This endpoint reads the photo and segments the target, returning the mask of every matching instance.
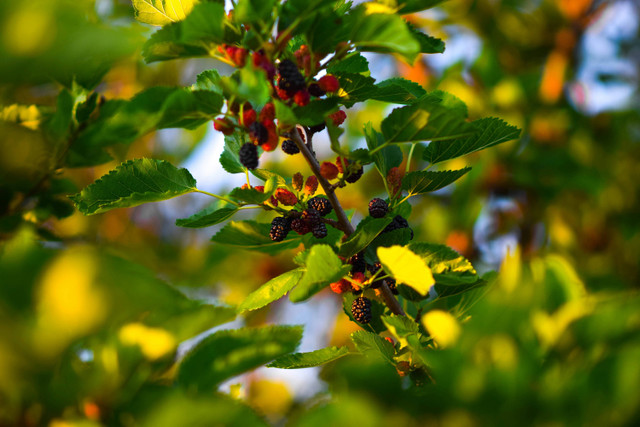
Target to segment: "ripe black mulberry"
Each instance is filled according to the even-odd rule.
[[[291,223],[289,219],[285,217],[277,217],[272,220],[270,232],[270,237],[272,241],[278,242],[282,241],[286,238],[288,234],[291,229]]]
[[[278,87],[286,92],[289,96],[293,96],[297,92],[305,87],[305,79],[298,69],[296,65],[293,61],[287,59],[280,62],[278,66],[278,72],[280,76]]]
[[[315,238],[320,239],[324,238],[326,237],[328,232],[327,231],[326,225],[322,222],[317,222],[313,224],[312,223],[311,229],[312,227],[312,233]]]
[[[361,165],[357,165],[357,167],[353,167],[349,170],[348,174],[345,179],[347,183],[354,183],[356,182],[362,177],[363,173],[363,168]]]
[[[294,141],[289,139],[283,141],[281,146],[282,150],[283,151],[287,154],[291,155],[298,154],[300,151],[298,147]]]
[[[316,196],[308,200],[307,205],[310,208],[317,210],[320,215],[324,217],[332,211],[332,207],[330,202],[327,198],[321,197]]]
[[[372,317],[371,312],[371,301],[365,297],[358,297],[352,302],[351,310],[353,317],[357,322],[362,324],[366,324],[370,322]]]
[[[258,156],[257,147],[252,143],[245,143],[240,149],[238,153],[240,162],[243,166],[249,169],[254,169],[258,167]]]
[[[373,198],[369,203],[368,207],[370,216],[374,218],[382,218],[387,214],[388,210],[388,205],[386,201],[382,199],[378,198]]]

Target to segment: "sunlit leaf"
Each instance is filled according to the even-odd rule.
[[[141,22],[153,25],[164,25],[182,20],[190,13],[197,1],[195,0],[132,0],[136,19]]]
[[[165,200],[194,191],[196,181],[186,169],[179,169],[165,161],[152,159],[138,159],[125,162],[87,187],[79,193],[70,197],[75,203],[78,209],[86,215],[101,213],[116,208],[137,206],[144,203]]]
[[[388,248],[380,246],[377,250],[377,255],[386,270],[395,278],[398,283],[403,283],[411,287],[417,291],[422,295],[426,295],[435,282],[430,268],[425,264],[424,260],[409,249],[401,246],[392,246]]]
[[[293,302],[300,302],[309,298],[324,288],[330,283],[339,279],[349,271],[350,266],[344,266],[341,261],[330,246],[325,244],[317,244],[312,247],[306,259],[306,270],[299,284],[290,294],[290,300]]]
[[[321,365],[338,359],[348,354],[349,352],[347,347],[337,347],[333,346],[306,353],[296,353],[280,357],[273,362],[267,365],[267,367],[286,369],[294,369],[307,368]]]
[[[292,289],[300,280],[303,274],[302,269],[294,269],[272,279],[250,294],[247,297],[238,308],[238,312],[242,312],[259,309],[280,298]]]

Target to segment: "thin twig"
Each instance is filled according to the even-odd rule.
[[[299,134],[297,129],[291,132],[290,137],[294,140],[326,194],[336,214],[338,221],[334,226],[344,232],[347,237],[355,231],[346,214],[335,194],[335,187],[321,175],[319,163],[310,149],[312,135],[306,132],[301,125],[297,128],[304,130],[307,142],[306,145]],[[386,283],[383,282],[380,287],[382,297],[385,303],[394,314],[402,316],[406,315],[404,311]]]
[[[339,229],[349,236],[355,231],[348,218],[344,210],[336,197],[334,187],[320,174],[320,166],[316,158],[311,152],[296,130],[293,130],[290,135],[293,139],[300,150],[323,189],[335,212],[338,220]],[[312,135],[307,134],[306,138],[308,142]],[[300,129],[305,130],[301,126]]]

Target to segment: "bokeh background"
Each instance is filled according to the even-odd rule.
[[[526,392],[529,377],[543,368],[527,360],[526,345],[509,337],[508,330],[484,342],[486,357],[514,375],[491,379],[465,366],[464,349],[433,361],[451,374],[451,384],[464,375],[465,380],[451,387],[452,399],[447,405],[430,396],[432,404],[443,409],[420,412],[418,401],[396,405],[388,396],[367,396],[363,371],[347,362],[332,367],[290,371],[262,368],[223,384],[221,390],[245,401],[275,424],[294,419],[312,426],[331,417],[321,403],[345,391],[344,413],[365,413],[363,424],[392,420],[394,425],[470,425],[509,420],[512,414],[554,407],[546,421],[564,420],[563,414],[572,405],[588,419],[622,425],[638,420],[638,384],[619,382],[638,378],[638,324],[636,294],[640,281],[640,97],[640,4],[632,0],[449,0],[433,9],[407,17],[420,29],[446,42],[444,54],[422,56],[412,65],[387,55],[365,54],[376,80],[398,76],[455,94],[467,104],[471,118],[495,115],[523,129],[522,138],[446,164],[448,169],[472,166],[473,170],[453,186],[414,201],[409,221],[419,240],[450,245],[470,260],[481,273],[500,269],[508,253],[532,268],[517,274],[519,285],[547,286],[549,275],[556,277],[566,295],[548,308],[550,314],[575,293],[606,295],[615,302],[575,333],[593,337],[599,323],[613,324],[617,314],[622,318],[618,339],[634,337],[628,354],[598,342],[557,349],[554,357],[572,353],[576,363],[554,365],[557,387],[539,388],[557,407]],[[65,205],[45,208],[28,204],[50,152],[32,133],[46,112],[55,109],[60,83],[72,86],[69,75],[95,54],[115,60],[106,74],[87,65],[85,81],[102,75],[97,91],[107,99],[126,99],[153,85],[191,86],[199,72],[213,67],[228,75],[233,69],[212,59],[195,59],[143,64],[140,54],[141,44],[154,30],[134,21],[129,0],[38,1],[30,0],[0,4],[0,120],[19,124],[21,128],[3,126],[0,141],[0,236],[3,248],[0,360],[0,421],[20,412],[23,424],[36,426],[49,409],[56,416],[104,422],[106,409],[120,405],[128,390],[126,381],[108,384],[94,376],[71,403],[34,391],[51,383],[51,361],[70,351],[75,359],[67,367],[107,360],[91,345],[67,346],[80,336],[109,334],[107,307],[101,312],[103,296],[92,292],[87,282],[102,269],[138,269],[120,265],[122,259],[145,270],[143,281],[161,280],[186,297],[235,306],[264,282],[294,267],[291,251],[274,256],[235,250],[209,242],[219,227],[192,230],[175,227],[175,220],[193,214],[210,202],[200,194],[89,217],[70,211],[60,219],[48,215]],[[74,193],[113,168],[122,160],[143,157],[163,158],[190,170],[201,189],[220,194],[244,183],[245,176],[227,174],[218,163],[224,141],[210,123],[192,131],[168,129],[145,135],[127,147],[113,146],[111,162],[89,167],[60,168],[55,175],[69,185],[60,194]],[[223,328],[266,324],[305,324],[300,352],[349,343],[349,334],[360,327],[348,321],[336,296],[325,291],[308,302],[294,305],[285,298],[266,308],[241,316]],[[337,194],[356,222],[366,214],[367,201],[384,194],[384,186],[375,172]],[[392,107],[372,100],[348,110],[346,141],[353,147],[365,146],[362,129],[366,122],[378,125]],[[262,165],[286,176],[307,171],[303,160],[277,151],[261,157]],[[30,360],[15,346],[22,331],[33,328],[44,337]],[[503,329],[492,315],[496,307],[513,308],[514,300],[490,300],[486,308],[478,307],[478,317],[495,321],[493,332]],[[598,351],[617,355],[592,378],[590,361]],[[535,309],[524,305],[518,315],[529,332],[536,330]],[[319,158],[332,158],[326,133],[318,135],[316,145]],[[57,322],[78,325],[67,338],[53,335]],[[174,343],[179,356],[208,332]],[[509,395],[534,400],[525,408],[503,399]],[[471,329],[468,346],[489,332]],[[378,381],[391,391],[395,380],[382,375]],[[35,250],[28,241],[34,234],[42,240]],[[89,254],[107,258],[97,268]],[[483,403],[493,408],[494,416],[484,414]],[[39,247],[63,255],[41,255]],[[386,400],[392,411],[378,405],[376,399]],[[270,222],[271,215],[262,212],[257,219]],[[128,276],[114,274],[113,281],[126,281]],[[12,253],[32,255],[6,260]],[[603,415],[616,402],[610,417]],[[591,312],[584,305],[577,313]],[[319,409],[300,415],[311,406]]]

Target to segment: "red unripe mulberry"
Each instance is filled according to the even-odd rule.
[[[351,283],[347,280],[345,279],[341,279],[337,282],[331,283],[330,286],[332,291],[338,294],[341,294],[345,292],[351,291],[352,289]]]
[[[294,102],[299,106],[305,106],[309,103],[310,99],[310,95],[308,91],[305,89],[297,92],[294,96]]]
[[[339,81],[332,75],[325,75],[318,80],[318,84],[323,91],[328,92],[333,92],[337,91],[340,87]]]
[[[332,123],[336,126],[340,126],[346,119],[346,113],[342,110],[338,110],[338,111],[329,115],[329,118],[334,122]]]
[[[265,104],[260,113],[259,118],[260,122],[271,121],[275,120],[275,107],[273,103],[269,102],[269,103]]]
[[[255,110],[251,109],[247,110],[244,110],[243,113],[241,123],[243,126],[248,127],[252,125],[256,120],[257,116]]]
[[[312,175],[307,178],[304,188],[304,193],[308,195],[313,195],[316,191],[318,187],[318,182],[316,177]]]
[[[275,193],[276,199],[281,203],[286,206],[292,206],[296,204],[298,200],[295,194],[286,189],[282,188],[278,188]]]
[[[320,169],[321,174],[325,179],[330,180],[337,178],[337,177],[339,173],[338,169],[336,165],[330,162],[324,161],[326,162],[322,162]]]
[[[229,119],[222,117],[221,118],[217,118],[213,120],[214,124],[214,129],[221,132],[225,135],[230,135],[234,132],[234,128],[232,123],[231,123]]]

